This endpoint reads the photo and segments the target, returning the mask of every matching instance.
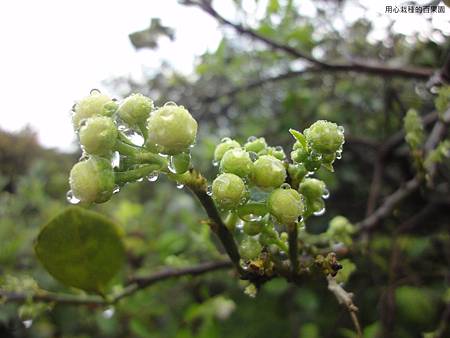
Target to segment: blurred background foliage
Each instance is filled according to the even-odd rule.
[[[141,92],[153,98],[158,105],[170,100],[188,107],[200,125],[200,134],[193,155],[195,165],[211,179],[217,172],[211,163],[214,146],[225,135],[244,141],[251,135],[264,135],[270,144],[281,144],[287,149],[294,142],[287,131],[290,127],[302,130],[317,119],[328,119],[345,126],[347,142],[335,174],[319,173],[331,192],[326,215],[312,219],[307,226],[309,231],[317,233],[325,231],[331,218],[342,214],[354,223],[366,217],[374,167],[383,141],[403,128],[403,119],[409,107],[416,109],[422,117],[434,111],[433,96],[422,79],[383,76],[352,72],[320,71],[296,75],[306,64],[227,28],[217,49],[199,56],[193,74],[183,75],[165,65],[140,84],[126,77],[109,80],[110,88],[124,97],[132,92]],[[194,278],[186,277],[157,284],[121,302],[114,308],[79,307],[56,305],[39,313],[28,330],[13,303],[0,305],[0,337],[7,337],[209,337],[301,337],[354,337],[351,322],[345,310],[326,289],[326,281],[306,279],[301,289],[280,280],[272,280],[260,290],[255,299],[243,294],[244,285],[227,270]],[[421,191],[409,197],[363,241],[356,241],[345,257],[357,266],[344,287],[354,292],[365,337],[419,337],[440,327],[450,300],[449,285],[450,272],[449,197],[449,161],[440,164],[436,180],[441,183],[439,191]],[[66,154],[40,147],[31,129],[15,134],[0,131],[0,275],[13,275],[24,281],[31,276],[43,288],[56,291],[65,289],[50,277],[37,262],[31,246],[40,226],[67,205],[68,172],[80,154]],[[405,36],[388,27],[382,40],[369,39],[371,32],[379,29],[376,24],[361,17],[337,28],[331,23],[346,1],[315,1],[316,15],[312,17],[299,14],[295,1],[285,0],[259,1],[260,17],[245,11],[237,0],[235,6],[241,21],[262,35],[326,60],[374,60],[389,65],[441,68],[449,51],[450,40],[438,29],[429,36]],[[118,222],[125,229],[128,264],[114,284],[118,284],[132,274],[147,274],[164,266],[180,267],[221,257],[216,241],[204,223],[205,215],[192,197],[161,177],[157,182],[130,184],[109,202],[94,207]],[[401,144],[384,157],[379,195],[375,205],[416,174],[406,144]],[[176,33],[156,19],[148,29],[129,35],[136,48],[157,48],[157,36],[176,37]],[[269,79],[288,72],[294,73],[278,80]]]

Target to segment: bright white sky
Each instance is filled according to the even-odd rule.
[[[216,22],[198,9],[181,6],[174,0],[133,0],[123,1],[101,0],[15,0],[0,2],[0,128],[15,131],[29,125],[38,132],[40,142],[46,146],[67,150],[73,149],[74,134],[70,122],[70,109],[75,100],[88,94],[91,87],[106,90],[101,84],[103,80],[126,75],[139,79],[144,69],[157,68],[163,58],[167,60],[177,69],[187,73],[192,70],[195,58],[206,50],[215,48],[222,37]],[[135,51],[128,39],[128,33],[147,28],[152,17],[160,17],[163,24],[176,29],[176,42],[163,39],[157,51]],[[420,29],[420,16],[403,14],[399,16],[398,30]],[[392,5],[393,1],[377,1],[365,0],[366,4],[382,12],[386,4]],[[439,25],[449,30],[450,8],[445,15],[435,15]],[[225,16],[229,16],[228,0],[217,0],[213,3]],[[351,11],[350,16],[357,17],[363,13]]]

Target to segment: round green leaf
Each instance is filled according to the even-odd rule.
[[[35,252],[47,271],[55,278],[66,285],[89,291],[101,292],[114,275],[118,272],[124,260],[124,248],[121,238],[119,228],[112,222],[100,214],[77,207],[69,207],[54,218],[42,228],[35,244]]]

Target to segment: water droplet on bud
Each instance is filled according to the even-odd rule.
[[[106,309],[102,312],[102,316],[107,319],[112,318],[115,313],[115,311],[114,307],[110,307]]]
[[[153,173],[147,176],[147,180],[150,182],[154,182],[157,181],[158,178],[158,174],[157,173]]]
[[[323,208],[313,213],[313,215],[318,216],[320,216],[324,214],[325,212],[325,208]]]
[[[219,165],[220,161],[216,160],[213,160],[212,163],[213,166],[217,167]]]
[[[120,192],[120,187],[119,186],[115,186],[113,190],[113,194],[116,194]]]
[[[90,91],[90,95],[96,95],[101,94],[101,91],[98,89],[95,88]]]
[[[113,154],[111,161],[111,164],[113,168],[118,168],[120,165],[120,155],[118,151],[115,151]]]
[[[290,184],[286,183],[284,183],[279,187],[282,189],[291,189],[291,188]]]
[[[75,204],[73,205],[80,203],[80,200],[74,196],[73,192],[71,191],[73,190],[69,190],[66,195],[66,197],[67,201],[71,204]]]
[[[212,196],[212,187],[210,184],[207,188],[207,194],[208,196]]]
[[[322,196],[323,199],[328,199],[330,195],[330,193],[328,189],[324,189]]]
[[[176,185],[177,189],[183,189],[184,188],[184,184],[180,183],[181,182],[177,182]]]
[[[230,139],[232,138],[227,137],[221,139],[221,143],[227,142],[232,140]]]
[[[32,325],[33,324],[33,320],[31,319],[26,319],[28,320],[23,320],[22,323],[26,329],[30,328]]]
[[[169,101],[164,104],[165,108],[167,106],[177,106],[177,104],[176,103],[172,101]]]
[[[253,142],[257,140],[257,137],[255,136],[250,136],[249,138],[248,136],[247,142]]]

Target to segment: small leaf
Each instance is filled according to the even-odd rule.
[[[35,251],[38,258],[50,274],[55,278],[66,285],[89,291],[102,292],[106,285],[119,270],[124,260],[124,248],[118,228],[115,224],[100,214],[77,207],[69,207],[54,218],[42,228],[35,244]]]
[[[301,143],[301,144],[306,150],[307,146],[307,142],[305,136],[300,132],[294,129],[289,129],[289,131],[294,138]]]

